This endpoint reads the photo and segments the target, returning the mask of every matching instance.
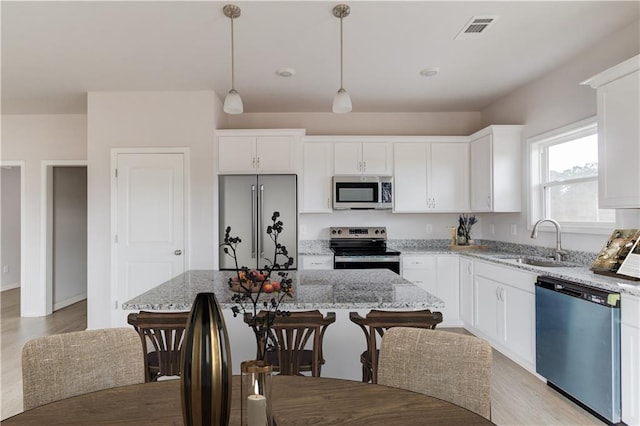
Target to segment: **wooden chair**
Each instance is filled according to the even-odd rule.
[[[491,384],[492,348],[487,342],[475,336],[437,330],[398,327],[388,331],[382,339],[379,361],[378,384],[400,388],[433,396],[454,403],[491,420]]]
[[[156,381],[162,376],[180,376],[181,350],[183,337],[190,312],[150,312],[142,311],[138,313],[132,313],[128,315],[128,323],[132,325],[139,334],[145,355],[144,362],[147,382]],[[150,340],[154,350],[149,351],[148,344]]]
[[[329,311],[325,317],[317,310],[312,311],[290,312],[290,316],[276,316],[271,329],[278,346],[276,350],[267,353],[267,359],[273,366],[273,371],[285,375],[301,375],[301,372],[311,372],[313,377],[321,377],[321,367],[325,362],[323,355],[323,337],[328,326],[336,321],[335,313]],[[245,314],[245,323],[251,318]],[[308,350],[307,345],[311,341],[312,348]],[[265,315],[267,312],[260,312],[259,315]]]
[[[351,312],[349,316],[350,320],[359,326],[364,332],[367,344],[366,349],[361,355],[360,359],[362,366],[362,382],[368,382],[377,383],[378,360],[379,352],[377,348],[377,340],[382,337],[389,328],[401,326],[408,327],[434,329],[443,319],[441,312],[431,312],[430,310],[410,311],[389,311],[371,310],[364,318],[356,312]]]
[[[142,347],[137,333],[129,328],[108,328],[65,333],[36,338],[27,342],[22,350],[23,403],[25,411],[48,403],[78,395],[114,387],[140,383],[144,383],[145,377]]]

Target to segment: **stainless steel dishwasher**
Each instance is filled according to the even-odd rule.
[[[546,378],[549,385],[575,400],[602,419],[612,424],[619,423],[621,414],[620,353],[620,294],[546,276],[539,276],[535,286],[536,303],[536,372]]]

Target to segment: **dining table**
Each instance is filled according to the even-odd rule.
[[[350,425],[483,425],[492,424],[488,419],[455,404],[430,396],[397,388],[348,380],[317,377],[275,375],[272,381],[272,408],[277,426]],[[2,421],[3,425],[183,425],[182,408],[180,394],[180,380],[168,380],[110,388],[57,401],[28,410]],[[240,376],[232,376],[230,425],[240,425]]]

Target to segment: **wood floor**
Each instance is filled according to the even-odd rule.
[[[570,401],[548,387],[539,379],[495,350],[494,357],[492,383],[492,421],[498,425],[600,425],[604,424]],[[22,411],[21,349],[24,343],[31,338],[51,334],[86,329],[86,302],[80,302],[58,311],[51,315],[43,318],[19,318],[19,289],[0,292],[1,310],[1,331],[0,335],[1,355],[1,382],[0,402],[2,420]],[[453,331],[465,333],[463,329],[450,329]]]

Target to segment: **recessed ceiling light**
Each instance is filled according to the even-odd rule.
[[[426,68],[421,70],[420,73],[421,76],[427,77],[431,77],[436,76],[439,72],[439,68],[435,67],[429,67],[431,68]]]
[[[295,69],[288,67],[284,67],[277,70],[276,69],[276,74],[281,77],[292,77],[294,74],[295,76]]]

